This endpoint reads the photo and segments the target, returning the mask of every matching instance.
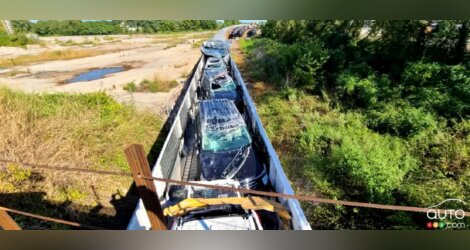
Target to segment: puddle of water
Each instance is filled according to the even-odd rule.
[[[98,69],[91,70],[87,72],[79,74],[72,78],[66,81],[68,83],[80,82],[87,81],[91,81],[103,78],[107,75],[110,74],[120,72],[125,70],[125,66],[119,66],[115,67],[111,67]]]

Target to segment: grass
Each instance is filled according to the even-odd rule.
[[[58,60],[68,60],[81,58],[95,56],[107,53],[113,52],[115,51],[103,50],[73,50],[67,49],[69,50],[46,51],[35,55],[22,55],[14,58],[10,58],[0,59],[0,67],[10,67],[28,65],[35,63],[47,61]]]
[[[166,45],[163,49],[167,49],[175,47],[179,44],[190,43],[191,43],[193,48],[199,48],[204,41],[208,40],[213,37],[216,32],[206,32],[194,33],[190,33],[184,32],[186,33],[166,34],[158,34],[153,42],[158,44],[162,43],[165,43]]]
[[[122,150],[131,143],[142,143],[148,151],[154,142],[163,123],[153,114],[140,112],[129,106],[124,106],[116,102],[104,93],[82,94],[28,94],[0,87],[0,158],[47,165],[126,172],[130,172]],[[109,227],[122,227],[128,218],[114,218],[117,207],[133,210],[134,203],[125,201],[122,197],[127,194],[133,178],[83,174],[74,174],[24,168],[13,164],[4,165],[0,164],[0,205],[49,216]],[[24,227],[37,226],[55,228],[50,224],[18,216],[14,218]]]
[[[186,63],[174,64],[173,67],[176,68],[181,68],[187,65],[188,65],[187,61]]]
[[[58,45],[63,46],[79,46],[90,45],[94,46],[98,45],[98,44],[100,40],[98,39],[99,40],[93,39],[95,40],[90,40],[86,39],[85,41],[81,42],[76,42],[71,39],[70,39],[66,41],[62,41],[58,39],[55,39],[55,43]]]
[[[187,71],[183,71],[180,76],[182,78],[187,78],[189,76],[189,72]]]
[[[20,34],[15,34],[11,36],[5,33],[0,31],[0,46],[19,47],[25,48],[27,44],[41,44],[39,40],[29,38],[24,34],[18,33]]]
[[[134,82],[134,81],[128,83],[122,88],[125,90],[131,92],[148,92],[152,93],[163,92],[168,92],[175,87],[178,86],[178,82],[175,80],[167,80],[163,79],[157,75],[154,75],[153,78],[149,79],[145,79],[137,86]]]
[[[134,81],[127,83],[123,88],[123,90],[130,92],[135,92],[137,89],[137,87]]]

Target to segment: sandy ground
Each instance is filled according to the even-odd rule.
[[[160,79],[173,80],[182,83],[201,55],[199,49],[191,44],[201,39],[194,39],[193,37],[201,34],[194,33],[175,36],[163,35],[136,35],[57,37],[40,38],[43,42],[42,46],[36,45],[25,48],[0,47],[0,57],[11,58],[22,55],[33,55],[50,50],[95,50],[118,51],[90,57],[61,61],[48,61],[25,66],[18,66],[7,69],[0,69],[0,85],[5,85],[11,88],[31,92],[46,92],[51,93],[58,92],[81,93],[100,91],[105,91],[119,101],[125,103],[133,103],[137,108],[150,110],[159,113],[165,113],[167,108],[177,97],[181,89],[181,84],[169,92],[153,93],[135,93],[131,94],[123,89],[124,85],[133,81],[137,84],[146,79],[150,79],[157,75]],[[108,75],[104,78],[92,81],[64,84],[65,81],[80,73],[86,72],[91,69],[108,67],[111,66],[125,66],[130,69],[125,71]],[[169,46],[172,39],[180,41],[175,47]],[[61,42],[68,42],[74,45],[66,46]],[[80,43],[93,41],[92,45]],[[10,72],[16,72],[22,72],[14,76]]]

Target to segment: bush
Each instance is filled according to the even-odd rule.
[[[403,73],[402,80],[404,88],[403,94],[412,104],[436,111],[441,115],[448,118],[470,116],[470,82],[469,71],[465,66],[459,65],[449,66],[436,63],[425,63],[419,62],[409,64]]]
[[[178,86],[178,82],[175,80],[165,80],[161,79],[158,75],[154,75],[152,79],[151,80],[145,79],[141,82],[137,90],[137,91],[146,92],[156,93],[157,92],[168,92],[175,87]]]
[[[401,184],[406,174],[416,166],[416,161],[410,154],[406,143],[402,140],[372,132],[362,125],[362,117],[356,114],[350,114],[344,115],[337,114],[316,118],[314,123],[310,124],[300,136],[300,145],[305,150],[305,154],[311,156],[310,162],[305,171],[309,172],[313,168],[319,168],[330,181],[348,191],[348,196],[378,202],[391,202],[393,193]]]
[[[326,51],[318,40],[310,40],[296,45],[297,55],[298,55],[294,66],[293,67],[293,72],[294,81],[297,86],[313,90],[317,88],[317,83],[321,78],[322,73],[321,70],[328,58],[328,55]]]
[[[134,92],[138,89],[137,88],[136,84],[133,81],[128,83],[123,87],[123,90],[125,90],[129,92]]]
[[[388,103],[377,109],[369,111],[367,115],[367,119],[366,123],[368,127],[377,132],[382,133],[386,133],[397,136],[406,137],[415,136],[421,134],[426,134],[437,129],[438,127],[438,123],[432,114],[423,110],[422,108],[415,108],[405,102],[397,102],[393,103]]]
[[[296,86],[310,89],[314,89],[321,75],[321,68],[328,58],[326,51],[318,40],[313,40],[293,45],[284,44],[268,39],[257,39],[253,44],[247,43],[246,45],[256,49],[249,50],[248,61],[248,67],[253,67],[256,69],[250,69],[253,78],[265,80],[283,87],[291,87]]]
[[[11,36],[10,36],[6,34],[0,34],[0,46],[13,46],[24,47],[29,44],[33,44],[37,43],[37,41],[33,39],[28,38],[25,34],[21,33],[18,33]]]
[[[367,108],[372,106],[376,104],[378,99],[378,93],[379,91],[376,82],[375,76],[370,76],[366,78],[360,78],[350,73],[343,73],[338,77],[337,82],[337,94],[340,99],[340,101],[351,106],[363,107]]]

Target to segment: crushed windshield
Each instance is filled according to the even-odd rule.
[[[219,76],[214,79],[212,84],[211,85],[211,90],[214,91],[219,91],[236,90],[236,85],[232,78],[230,76],[226,75],[221,75],[223,76]]]
[[[226,42],[218,40],[209,40],[211,41],[207,41],[202,44],[201,49],[203,53],[209,56],[218,57],[223,57],[227,55],[228,53],[228,45]]]
[[[246,127],[242,126],[234,129],[229,130],[213,131],[208,130],[203,132],[202,141],[202,149],[206,151],[224,151],[238,149],[246,145],[251,143],[251,139]]]
[[[226,99],[219,99],[215,100],[204,100],[199,103],[200,111],[201,131],[202,149],[210,151],[225,151],[239,148],[252,142],[251,141],[246,125],[234,102]]]

